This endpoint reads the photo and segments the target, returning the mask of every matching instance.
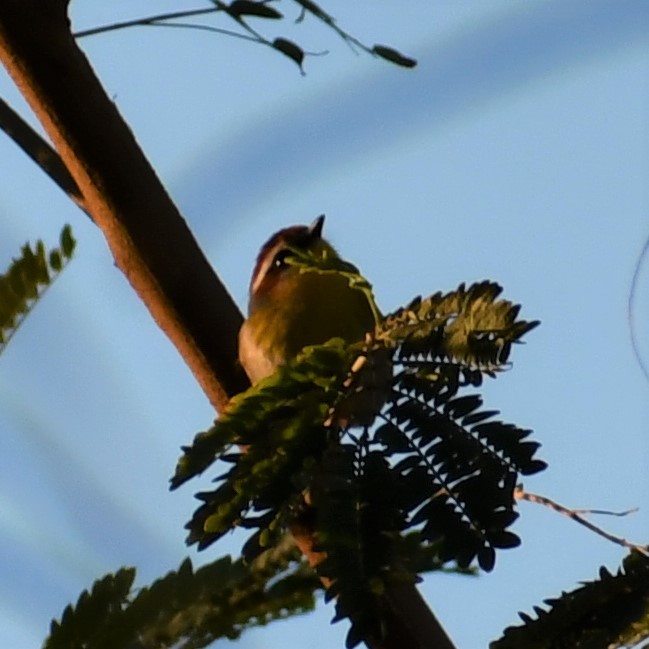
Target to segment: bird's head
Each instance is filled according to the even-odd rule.
[[[253,312],[258,307],[274,299],[281,299],[284,295],[299,279],[300,270],[286,261],[297,252],[304,252],[316,257],[326,257],[339,259],[335,249],[322,237],[322,233],[325,217],[321,214],[310,226],[298,225],[285,228],[272,235],[262,247],[258,255],[250,283],[249,304],[249,313]]]

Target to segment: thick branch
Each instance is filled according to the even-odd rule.
[[[246,388],[248,382],[237,362],[237,333],[243,318],[205,258],[189,230],[112,103],[105,94],[86,59],[73,40],[66,17],[66,0],[0,0],[0,58],[45,128],[82,195],[84,206],[104,233],[116,262],[154,317],[178,349],[214,406],[222,411],[231,396]],[[376,649],[453,649],[453,646],[414,588],[392,588],[386,599],[386,640],[369,644]],[[299,545],[313,564],[319,561],[309,528],[293,530]]]
[[[86,59],[71,36],[63,2],[55,0],[1,0],[0,5],[0,58],[45,128],[84,197],[84,205],[104,233],[117,264],[149,309],[157,322],[177,347],[215,408],[222,409],[232,395],[247,387],[247,379],[237,364],[237,333],[243,317],[209,265],[187,226],[161,184],[114,105],[106,96]]]
[[[384,638],[369,638],[364,641],[370,649],[455,649],[454,645],[435,616],[429,608],[416,587],[409,584],[398,585],[394,584],[386,589],[382,604],[382,617]],[[315,567],[326,558],[326,554],[315,547],[313,529],[307,512],[291,526],[290,530],[295,540],[297,546],[306,558],[311,566]],[[323,584],[327,589],[330,584],[329,579],[321,578]]]

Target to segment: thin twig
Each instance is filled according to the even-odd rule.
[[[200,9],[172,12],[108,24],[73,33],[74,38],[82,38],[88,36],[127,28],[137,26],[149,25],[179,18],[185,18],[222,11],[221,7],[210,7]]]
[[[585,509],[577,510],[568,508],[547,497],[537,494],[527,492],[520,486],[515,489],[514,494],[516,499],[544,505],[570,518],[606,539],[621,546],[649,555],[649,545],[640,545],[634,544],[621,537],[610,534],[599,527],[591,523],[579,514],[583,513],[601,514],[619,516],[625,516],[637,510],[633,509],[622,512],[612,512],[605,510],[589,510]]]
[[[300,5],[302,12],[309,11],[314,17],[322,22],[332,29],[343,41],[355,55],[359,55],[355,46],[376,58],[375,52],[356,38],[338,26],[333,16],[321,10],[315,12],[311,7],[306,7],[299,2],[299,0],[294,0]],[[296,22],[302,21],[303,16],[298,20]]]
[[[73,36],[77,38],[134,27],[162,27],[192,29],[211,32],[257,43],[276,49],[273,43],[251,27],[242,18],[228,13],[228,6],[222,2],[215,0],[215,7],[191,10],[165,13],[114,23],[76,32]],[[248,34],[204,24],[197,23],[177,22],[177,19],[209,14],[217,12],[224,12],[231,16]],[[313,55],[321,53],[309,53]]]
[[[640,508],[637,507],[617,512],[608,510],[592,509],[573,509],[572,511],[579,514],[605,515],[618,517],[622,517],[638,512]]]
[[[215,6],[207,8],[195,9],[158,14],[107,24],[73,33],[74,38],[80,38],[133,27],[149,26],[166,27],[181,27],[208,31],[260,43],[275,49],[273,42],[254,29],[244,20],[239,15],[230,14],[228,5],[219,0],[212,0]],[[214,13],[223,12],[227,14],[245,30],[249,33],[249,36],[230,30],[198,24],[169,22],[181,18],[186,18]],[[332,16],[323,12],[314,12],[309,10],[315,17],[333,30],[348,46],[353,53],[358,55],[357,47],[374,57],[378,57],[375,51],[350,34],[339,27]],[[322,55],[328,52],[305,52],[305,54],[316,55]],[[306,8],[301,5],[303,13]]]
[[[260,42],[254,37],[243,34],[222,28],[213,27],[213,26],[195,23],[173,22],[148,22],[141,26],[153,27],[182,28],[199,30],[213,32],[246,40],[256,42]]]

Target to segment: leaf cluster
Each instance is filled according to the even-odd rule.
[[[462,566],[468,566],[476,557],[481,568],[492,570],[496,549],[516,546],[520,541],[508,528],[515,519],[513,491],[519,475],[531,475],[545,468],[545,463],[533,457],[540,444],[527,440],[531,431],[497,420],[498,411],[483,410],[483,399],[477,394],[458,394],[461,390],[480,386],[485,375],[492,377],[507,366],[512,345],[539,323],[517,320],[519,307],[499,298],[500,286],[490,282],[482,282],[444,295],[438,293],[425,300],[416,299],[407,307],[387,317],[380,329],[379,337],[397,343],[392,395],[379,417],[385,423],[376,430],[376,438],[396,462],[391,468],[404,495],[410,526],[421,525],[424,538],[430,542],[442,541],[442,558],[454,559]]]
[[[179,649],[199,649],[219,638],[236,639],[244,629],[314,609],[313,591],[319,587],[318,580],[307,564],[298,561],[301,554],[285,538],[275,549],[250,565],[225,557],[195,570],[188,558],[175,570],[147,587],[134,590],[135,569],[125,568],[97,580],[90,591],[83,592],[75,607],[67,606],[60,621],[52,621],[50,634],[43,649],[158,649],[168,647]]]
[[[221,0],[211,0],[213,7],[159,14],[93,28],[78,32],[74,35],[79,38],[95,34],[136,26],[149,25],[203,30],[248,40],[271,48],[292,60],[304,75],[303,62],[308,53],[301,45],[280,35],[274,38],[266,36],[253,26],[251,20],[279,21],[287,17],[278,7],[290,7],[299,9],[295,23],[301,23],[309,16],[335,32],[354,52],[361,51],[404,68],[412,68],[416,66],[416,60],[403,54],[389,46],[377,44],[370,46],[365,44],[340,27],[335,18],[312,0],[286,0],[282,5],[282,0],[233,0],[229,3]],[[210,24],[180,21],[189,18],[216,13],[225,14],[237,24],[237,31]]]
[[[271,5],[272,0],[235,0],[229,4],[218,0],[211,0],[217,8],[224,11],[238,23],[250,35],[263,44],[270,46],[295,62],[303,73],[303,63],[306,52],[300,45],[286,38],[278,37],[271,41],[250,26],[247,21],[248,18],[259,18],[276,20],[283,19],[284,15],[277,7],[281,2],[275,2]],[[299,7],[300,13],[295,22],[301,22],[308,16],[312,17],[321,22],[334,31],[353,50],[361,50],[371,55],[390,62],[400,67],[411,68],[416,66],[416,60],[402,54],[393,48],[383,45],[368,46],[339,27],[335,18],[312,0],[292,0]]]
[[[501,287],[489,281],[415,301],[380,321],[373,335],[352,346],[337,338],[323,345],[306,348],[299,357],[233,400],[228,410],[211,429],[198,435],[179,460],[172,489],[207,469],[218,459],[231,467],[215,478],[216,488],[196,494],[201,503],[188,524],[188,542],[205,548],[235,526],[254,530],[242,550],[249,561],[274,544],[289,524],[306,520],[326,558],[317,566],[317,573],[328,582],[327,599],[336,599],[336,620],[346,617],[353,621],[346,643],[349,648],[368,638],[382,638],[380,624],[384,590],[392,583],[411,583],[418,578],[412,559],[414,537],[419,556],[433,550],[440,564],[451,561],[466,569],[476,558],[480,568],[491,570],[497,549],[516,546],[520,539],[508,529],[516,517],[513,492],[518,476],[540,472],[546,465],[534,457],[539,444],[528,440],[530,431],[497,420],[497,411],[483,409],[480,395],[460,392],[480,386],[484,376],[493,377],[507,367],[512,345],[539,323],[518,320],[519,307],[499,298]],[[326,259],[316,272],[348,272],[351,284],[359,277],[355,268],[330,268]],[[368,290],[359,279],[359,290]]]
[[[202,503],[187,526],[190,531],[188,543],[196,543],[202,550],[236,525],[259,528],[257,533],[244,548],[244,554],[249,560],[262,551],[295,513],[294,508],[301,509],[302,497],[296,481],[305,481],[301,476],[322,457],[333,433],[323,424],[339,395],[337,382],[349,363],[350,351],[342,339],[333,339],[327,345],[307,347],[298,359],[231,400],[228,408],[211,429],[197,435],[192,445],[185,448],[170,484],[175,488],[211,465],[217,457],[233,467],[218,479],[219,487],[212,491],[198,493],[197,497]]]
[[[604,567],[600,568],[599,579],[584,584],[572,592],[564,593],[558,598],[545,600],[549,610],[539,607],[533,608],[537,618],[519,612],[524,625],[508,627],[501,638],[490,645],[491,649],[517,649],[522,646],[531,649],[591,649],[632,647],[649,639],[649,556],[633,551],[624,559],[622,567],[616,574],[612,574]]]
[[[59,246],[48,251],[40,239],[33,247],[29,244],[24,245],[18,258],[13,259],[7,271],[0,276],[0,354],[26,316],[33,308],[46,290],[53,282],[73,255],[76,243],[68,224],[61,231]]]

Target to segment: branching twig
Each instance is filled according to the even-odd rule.
[[[304,54],[316,55],[321,53],[307,52],[301,47],[282,38],[272,39],[265,36],[250,26],[247,20],[223,0],[210,0],[214,6],[203,8],[157,14],[113,23],[75,32],[74,37],[79,38],[128,28],[145,26],[166,27],[179,27],[203,30],[255,42],[281,52],[298,63],[301,69],[301,61]],[[349,47],[357,55],[359,49],[376,58],[382,58],[404,67],[413,67],[416,62],[389,48],[377,45],[370,47],[338,26],[334,17],[327,13],[314,3],[307,0],[293,0],[300,6],[301,12],[296,22],[301,22],[307,12],[334,31]],[[176,22],[181,19],[212,14],[218,12],[224,13],[237,23],[247,34],[210,25],[181,22]],[[256,14],[245,14],[247,18]],[[272,17],[281,17],[280,13]],[[287,52],[287,46],[293,53]],[[278,41],[284,41],[282,46]],[[266,2],[259,2],[261,6]]]
[[[206,31],[234,37],[254,42],[261,42],[257,38],[227,29],[196,23],[174,22],[151,22],[144,25],[145,26],[158,27],[175,28],[192,29]]]
[[[356,47],[375,57],[375,52],[356,38],[339,27],[333,17],[325,12],[319,7],[310,2],[302,2],[299,0],[294,0],[301,8],[301,12],[299,17],[295,22],[301,22],[304,18],[306,13],[309,13],[332,29],[348,46],[354,54],[358,54]]]
[[[84,30],[74,33],[75,38],[80,38],[92,35],[134,27],[176,27],[206,31],[250,41],[278,50],[274,42],[268,39],[251,27],[242,17],[230,12],[227,4],[217,0],[213,0],[215,6],[207,8],[157,14],[140,18],[123,21]],[[247,33],[243,33],[211,25],[182,22],[177,20],[215,13],[222,12],[228,15]]]
[[[621,512],[613,512],[605,510],[589,509],[570,509],[545,496],[527,492],[520,486],[515,489],[514,495],[516,499],[540,504],[550,508],[574,520],[597,534],[610,541],[629,549],[635,550],[649,556],[649,545],[640,545],[632,543],[621,537],[616,536],[609,533],[585,519],[581,514],[599,514],[617,516],[625,516],[636,511],[637,508],[632,509]]]

